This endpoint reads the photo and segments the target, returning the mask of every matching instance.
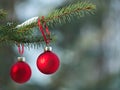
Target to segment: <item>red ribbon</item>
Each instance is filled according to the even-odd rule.
[[[20,45],[19,43],[18,45],[18,51],[20,55],[23,55],[24,51],[24,44]]]
[[[47,24],[46,26],[46,22],[42,23],[44,24],[44,28],[43,25],[41,23],[40,19],[38,17],[38,25],[43,37],[45,42],[46,42],[46,44],[47,46],[50,42],[50,34]],[[42,20],[44,21],[44,16],[42,16]],[[45,27],[46,33],[45,35],[44,29]],[[46,37],[47,36],[49,37]]]

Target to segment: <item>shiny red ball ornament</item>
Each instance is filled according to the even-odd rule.
[[[16,82],[21,84],[26,82],[30,79],[31,75],[31,68],[30,67],[23,59],[19,58],[19,61],[14,64],[11,68],[10,73],[11,78]],[[23,57],[22,56],[22,58],[23,58]]]
[[[45,50],[42,54],[39,55],[37,59],[37,63],[36,63],[38,68],[42,73],[47,74],[52,74],[56,72],[58,70],[60,61],[59,60],[58,56],[54,53],[51,51],[50,47],[46,47],[48,48],[46,49]]]

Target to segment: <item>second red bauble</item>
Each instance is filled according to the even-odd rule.
[[[58,56],[54,53],[51,51],[46,51],[44,52],[38,56],[37,60],[37,64],[36,62],[38,68],[42,73],[47,74],[52,74],[58,70],[60,61],[59,60]]]
[[[16,82],[21,84],[26,82],[30,79],[31,75],[31,69],[27,63],[23,61],[19,61],[17,62],[11,67],[10,74],[11,78]]]

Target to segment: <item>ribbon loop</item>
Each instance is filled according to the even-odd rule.
[[[41,32],[45,42],[47,46],[50,43],[50,32],[49,32],[48,26],[46,25],[46,22],[44,21],[44,16],[42,16],[43,25],[41,23],[40,19],[38,18],[38,25]],[[46,34],[45,34],[44,29],[45,29],[46,32]],[[44,27],[43,27],[44,26]]]
[[[20,45],[22,44],[18,44],[18,51],[20,55],[23,55],[24,51],[24,44]]]

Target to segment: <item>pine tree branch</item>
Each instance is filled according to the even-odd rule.
[[[44,21],[45,21],[48,27],[53,27],[57,24],[61,24],[69,22],[71,22],[72,18],[76,16],[79,18],[80,17],[82,17],[87,14],[94,14],[94,12],[96,8],[97,7],[93,4],[85,1],[86,2],[79,2],[72,4],[69,5],[60,9],[56,10],[48,15],[49,16],[45,17]],[[25,31],[30,29],[34,27],[37,27],[37,22],[38,18],[41,18],[40,15],[39,17],[35,17],[28,20],[21,24],[16,27],[18,30],[18,32],[25,32]],[[42,18],[41,20],[41,22],[43,22]]]
[[[7,12],[5,10],[1,9],[0,10],[0,20],[5,18],[7,14]]]
[[[67,23],[72,21],[73,19],[74,21],[74,17],[78,17],[78,20],[81,16],[82,17],[88,14],[94,14],[96,7],[95,5],[89,2],[77,2],[73,4],[71,4],[69,5],[60,9],[54,11],[44,18],[44,22],[43,20],[40,16],[36,17],[34,17],[30,19],[19,25],[17,25],[13,23],[11,24],[12,23],[7,23],[7,25],[0,25],[0,44],[4,42],[15,44],[17,43],[15,42],[20,43],[24,43],[24,44],[28,43],[28,44],[32,43],[36,43],[41,42],[43,41],[43,37],[37,37],[34,35],[34,31],[36,31],[32,28],[37,27],[37,21],[39,17],[41,19],[41,23],[46,22],[47,26],[50,28],[52,27],[53,28],[57,25]],[[0,11],[0,14],[4,16],[5,15],[2,10],[2,14]],[[53,37],[50,38],[53,40]]]

